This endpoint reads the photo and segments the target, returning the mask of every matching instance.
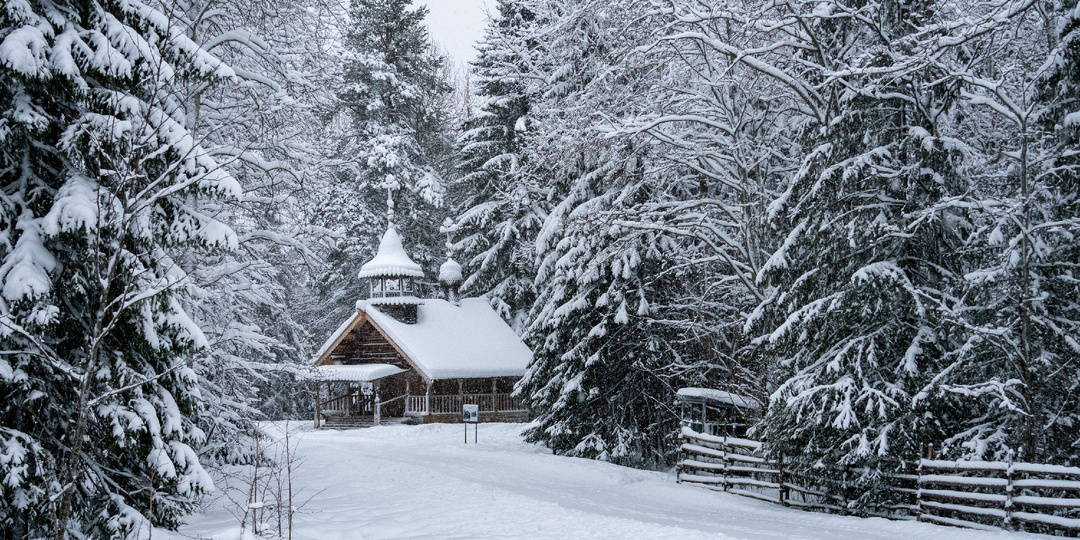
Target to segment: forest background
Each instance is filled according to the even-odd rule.
[[[387,190],[394,192],[395,224],[429,277],[447,256],[464,264],[467,294],[484,295],[532,347],[536,355],[517,391],[537,416],[526,436],[560,453],[649,468],[668,468],[675,454],[675,390],[683,386],[721,387],[769,403],[755,432],[774,456],[802,471],[839,467],[860,472],[843,478],[872,505],[888,472],[929,443],[947,457],[1080,464],[1080,237],[1078,7],[1073,0],[792,0],[498,0],[473,64],[452,67],[432,44],[410,0],[282,1],[10,0],[0,11],[0,527],[4,537],[112,537],[152,525],[172,528],[194,505],[222,466],[260,459],[255,421],[309,416],[309,389],[298,381],[314,349],[364,295],[356,270],[372,256],[387,219]]]

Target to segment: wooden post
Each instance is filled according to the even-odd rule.
[[[785,486],[785,478],[782,459],[777,462],[777,469],[778,471],[777,476],[779,488],[778,492],[780,504],[783,506],[788,506],[788,496],[787,489]]]
[[[374,425],[376,426],[380,425],[381,406],[379,394],[379,382],[375,381],[373,384],[373,389],[374,405],[373,409]]]
[[[320,427],[320,420],[321,412],[320,407],[321,395],[321,391],[322,383],[317,381],[314,385],[314,397],[315,403],[314,428],[317,429]]]
[[[923,521],[922,488],[922,482],[923,460],[921,456],[920,457],[917,467],[916,501],[916,521]]]
[[[1011,531],[1015,529],[1012,518],[1014,480],[1013,463],[1014,452],[1011,448],[1007,454],[1007,462],[1008,466],[1006,471],[1007,481],[1005,493],[1003,529],[1007,531]]]
[[[497,398],[497,388],[496,379],[492,378],[492,413],[498,413]]]
[[[729,448],[727,442],[727,436],[725,434],[723,446],[724,447],[723,454],[721,461],[723,468],[723,472],[722,487],[724,492],[727,492],[729,488],[728,477],[728,469],[731,463],[730,459],[728,457]]]
[[[676,469],[676,480],[677,484],[682,482],[681,477],[683,469],[683,463],[687,458],[687,454],[683,448],[683,445],[686,441],[683,433],[680,431],[678,442],[679,444],[678,463]]]

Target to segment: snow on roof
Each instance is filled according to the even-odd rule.
[[[449,259],[441,265],[438,279],[440,282],[453,283],[459,282],[463,280],[462,266],[453,259]]]
[[[358,275],[359,279],[378,276],[392,276],[423,277],[422,268],[410,258],[403,247],[401,238],[393,227],[388,227],[382,238],[377,253],[374,258],[363,265]]]
[[[705,399],[733,405],[737,407],[750,409],[761,410],[763,406],[756,399],[716,389],[689,387],[691,388],[680,388],[677,392],[678,397],[687,398]]]
[[[514,376],[523,376],[533,353],[505,321],[491,308],[486,299],[480,298],[462,299],[458,307],[442,299],[427,299],[418,308],[418,318],[416,324],[405,324],[370,306],[362,308],[368,315],[429,379]]]
[[[388,364],[361,364],[359,365],[327,365],[315,367],[315,371],[308,377],[313,380],[334,381],[367,382],[403,372],[407,370]]]
[[[412,295],[405,296],[391,296],[371,298],[367,302],[371,304],[386,305],[402,305],[423,304],[424,300]]]

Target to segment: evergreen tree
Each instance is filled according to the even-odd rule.
[[[343,109],[332,127],[342,138],[335,152],[341,166],[335,178],[325,185],[311,207],[315,223],[333,233],[335,242],[326,256],[327,273],[317,285],[321,297],[319,330],[329,332],[352,310],[363,289],[355,274],[365,260],[373,256],[385,225],[387,190],[394,190],[396,225],[412,255],[432,276],[444,254],[438,227],[445,217],[443,208],[445,164],[452,147],[448,134],[448,96],[451,90],[439,74],[444,59],[434,52],[423,23],[427,8],[410,9],[412,0],[353,0],[349,12],[350,22],[344,38],[345,53],[342,80],[338,95]]]
[[[969,188],[956,171],[960,157],[953,140],[944,135],[957,94],[955,86],[929,84],[942,74],[918,55],[921,50],[910,36],[932,21],[932,4],[894,12],[888,2],[851,5],[789,4],[775,13],[753,1],[745,8],[762,16],[754,24],[776,29],[801,20],[815,51],[794,49],[754,59],[771,64],[797,85],[796,103],[813,114],[802,123],[804,154],[801,165],[771,207],[770,224],[779,230],[778,247],[759,270],[758,280],[769,287],[759,311],[766,353],[776,358],[772,373],[776,385],[768,412],[759,429],[775,458],[812,476],[820,467],[831,467],[828,489],[848,489],[856,507],[868,507],[889,495],[886,475],[898,466],[895,456],[915,456],[920,444],[942,439],[943,403],[916,400],[952,344],[929,299],[953,286],[962,266],[952,252],[964,241],[963,214],[944,202],[958,200]],[[830,11],[889,12],[891,16],[871,20],[823,16]],[[891,44],[901,44],[904,53],[890,51]]]
[[[533,242],[546,213],[541,189],[522,174],[521,140],[528,129],[529,96],[521,74],[525,67],[521,49],[528,50],[527,27],[536,17],[516,0],[499,0],[497,18],[490,21],[485,38],[479,45],[479,56],[473,64],[478,96],[482,99],[477,116],[464,120],[459,141],[460,177],[449,186],[449,197],[457,215],[454,227],[458,240],[454,248],[464,260],[467,279],[462,288],[475,295],[486,294],[496,310],[516,328],[521,328],[526,314],[535,299]]]
[[[648,218],[663,213],[662,207],[697,191],[684,189],[688,182],[658,173],[657,158],[640,136],[613,137],[598,115],[614,118],[636,115],[653,107],[648,91],[656,71],[633,52],[648,39],[653,22],[646,7],[634,1],[609,5],[534,2],[528,6],[541,24],[529,34],[558,36],[545,43],[537,39],[536,56],[523,63],[524,80],[543,81],[532,91],[521,174],[545,186],[550,208],[535,241],[538,258],[535,282],[537,294],[525,333],[535,358],[516,389],[539,417],[525,435],[561,453],[644,467],[661,467],[670,463],[677,423],[672,404],[677,387],[702,378],[703,342],[693,339],[685,299],[703,288],[694,266],[683,266],[693,243]]]
[[[2,211],[0,334],[4,355],[0,362],[0,435],[6,458],[0,461],[5,480],[0,507],[0,535],[7,537],[124,537],[151,526],[176,527],[196,495],[212,485],[195,452],[206,436],[194,423],[199,407],[197,378],[190,366],[191,356],[208,342],[182,306],[190,294],[191,278],[174,260],[180,249],[212,251],[236,246],[237,236],[227,225],[201,211],[208,200],[237,201],[243,196],[239,183],[224,171],[191,134],[180,98],[183,81],[200,80],[208,84],[234,77],[232,70],[176,29],[166,15],[138,2],[7,3],[0,13],[0,167]]]
[[[1035,452],[1033,457],[1056,463],[1075,465],[1080,464],[1080,439],[1075,430],[1080,423],[1080,367],[1076,364],[1080,353],[1080,154],[1076,151],[1080,145],[1080,58],[1080,17],[1076,16],[1076,2],[1064,2],[1058,13],[1058,33],[1050,54],[1052,70],[1044,76],[1042,102],[1046,105],[1038,119],[1044,132],[1053,133],[1051,160],[1030,192],[1031,204],[1037,205],[1034,222],[1029,227],[1034,233],[1031,241],[1037,246],[1031,266],[1035,269],[1038,295],[1031,304],[1034,311],[1033,333],[1039,349],[1039,363],[1044,365],[1042,377],[1050,388],[1039,402],[1045,411],[1039,428],[1043,450]]]
[[[964,284],[941,305],[953,332],[965,340],[928,392],[929,397],[949,396],[962,401],[967,409],[944,442],[950,454],[976,459],[1004,459],[1011,453],[1020,460],[1061,463],[1074,462],[1078,459],[1076,428],[1080,406],[1075,396],[1080,380],[1076,362],[1080,324],[1075,273],[1078,250],[1076,237],[1078,209],[1075,164],[1076,133],[1070,115],[1076,110],[1076,25],[1071,8],[1062,7],[1048,18],[1026,3],[1008,4],[984,7],[977,12],[980,30],[977,40],[984,61],[959,64],[951,74],[965,85],[966,111],[973,125],[966,134],[979,143],[980,159],[970,176],[983,179],[974,189],[979,210],[965,250],[973,263],[964,275]],[[973,28],[960,30],[960,35],[977,33]]]

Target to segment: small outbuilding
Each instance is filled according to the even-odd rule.
[[[717,389],[688,387],[677,390],[677,398],[680,404],[681,424],[697,432],[717,436],[725,436],[744,437],[748,427],[762,415],[763,408],[760,402],[756,399]]]
[[[512,392],[516,382],[523,376],[533,353],[484,298],[458,298],[458,289],[462,281],[461,266],[449,259],[440,270],[440,281],[447,298],[419,298],[418,280],[424,277],[422,269],[408,256],[394,227],[387,228],[375,257],[361,268],[359,276],[368,281],[369,299],[358,302],[354,313],[335,330],[314,357],[315,427],[357,427],[393,423],[461,422],[463,404],[479,405],[480,421],[527,421],[528,413]]]

